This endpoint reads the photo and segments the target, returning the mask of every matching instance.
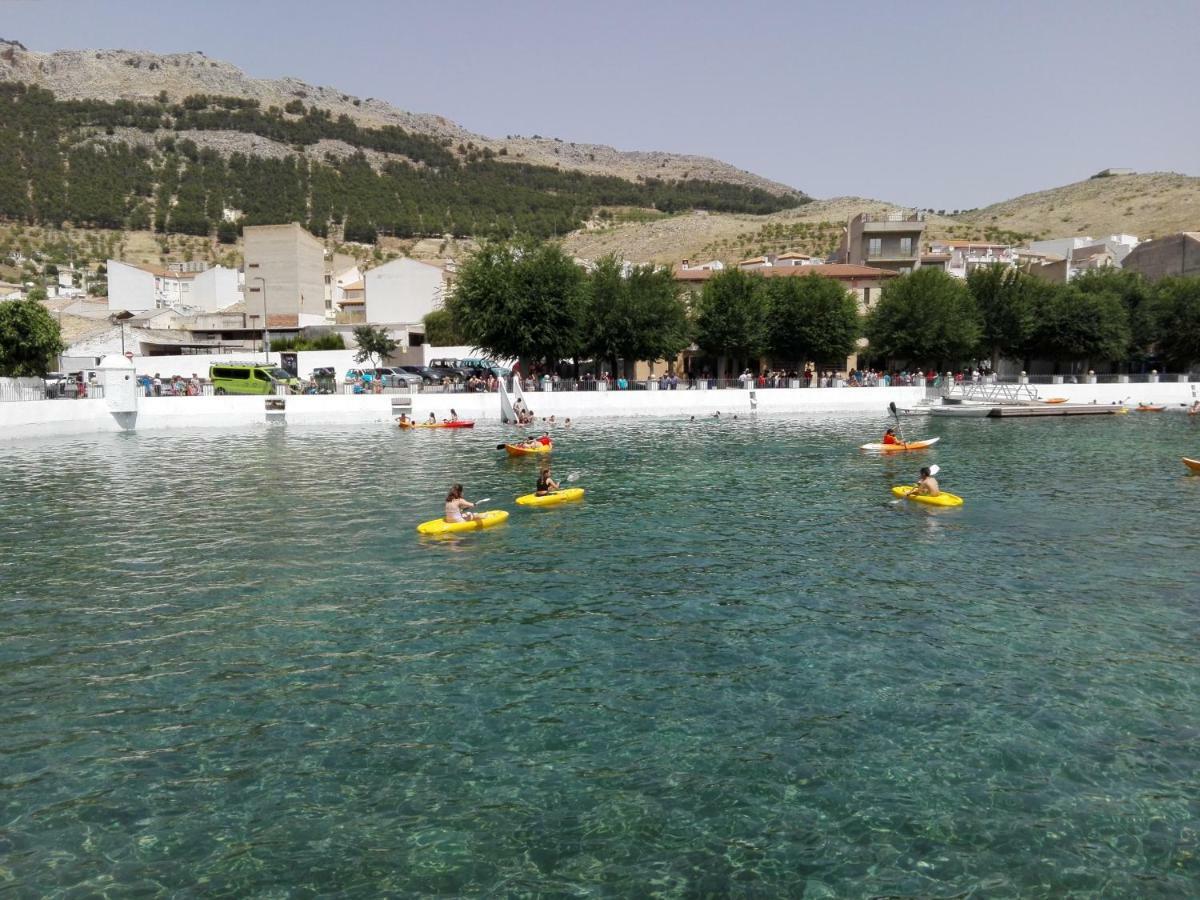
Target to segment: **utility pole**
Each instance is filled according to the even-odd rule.
[[[263,339],[264,361],[269,362],[269,355],[270,351],[268,321],[267,296],[267,292],[265,280],[262,276],[256,276],[251,280],[259,282],[263,298]]]

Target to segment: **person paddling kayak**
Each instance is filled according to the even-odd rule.
[[[938,482],[934,476],[936,473],[936,467],[922,467],[920,470],[920,477],[912,493],[919,495],[932,496],[937,496],[941,493]]]
[[[463,486],[457,483],[452,486],[447,496],[445,503],[444,520],[448,523],[460,523],[474,518],[474,513],[470,512],[474,504],[463,498]]]
[[[535,494],[538,496],[543,496],[559,490],[559,484],[551,478],[551,471],[548,466],[542,468],[536,485]]]
[[[882,443],[886,445],[897,445],[901,443],[897,438],[892,428],[888,428],[885,433],[882,439]]]

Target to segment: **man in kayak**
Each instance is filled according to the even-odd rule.
[[[922,467],[920,471],[920,477],[912,493],[918,495],[923,495],[933,497],[939,495],[940,491],[939,485],[930,467]]]
[[[461,484],[456,483],[452,487],[446,498],[445,504],[444,519],[447,523],[459,523],[472,520],[475,516],[470,510],[475,505],[463,498],[463,488]]]
[[[882,443],[885,445],[897,445],[901,443],[895,436],[894,429],[888,428],[883,436]]]
[[[559,484],[551,478],[551,471],[549,467],[542,467],[537,483],[535,494],[538,496],[544,496],[559,490]]]
[[[537,440],[537,442],[544,446],[547,446],[551,444],[551,440],[549,436],[548,432],[544,431],[541,436]]]
[[[412,420],[409,419],[406,413],[402,413],[398,420],[398,426],[402,428],[407,427],[412,424]]]

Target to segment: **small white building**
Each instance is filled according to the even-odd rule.
[[[369,270],[365,273],[365,321],[371,324],[419,324],[428,313],[441,308],[445,294],[445,277],[442,266],[409,258],[399,258]]]
[[[107,264],[109,309],[113,311],[124,310],[139,312],[155,309],[184,306],[210,312],[223,309],[242,300],[238,270],[218,266],[199,271],[174,271],[170,269],[132,264],[110,259]]]

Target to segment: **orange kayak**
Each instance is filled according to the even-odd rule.
[[[1153,405],[1139,404],[1136,408],[1137,411],[1142,412],[1162,412],[1167,408],[1163,405]]]
[[[870,443],[861,445],[860,449],[868,451],[881,452],[896,452],[918,450],[925,449],[934,445],[940,440],[940,436],[934,438],[903,443],[890,444],[878,443]]]
[[[1060,397],[1056,397],[1054,398],[1049,398],[1042,401],[1047,404],[1058,404],[1062,403],[1067,402],[1068,398]]]
[[[1182,460],[1185,465],[1191,470],[1196,472],[1200,472],[1200,460],[1183,457]]]
[[[517,456],[543,454],[551,452],[553,448],[553,442],[549,444],[539,444],[537,448],[526,447],[510,444],[505,444],[505,450],[511,456]]]

